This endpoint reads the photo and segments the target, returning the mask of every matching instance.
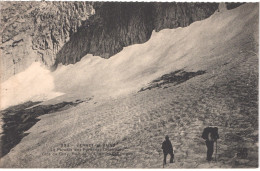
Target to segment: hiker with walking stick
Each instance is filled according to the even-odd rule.
[[[215,159],[216,161],[217,147],[217,139],[219,139],[218,130],[218,128],[216,127],[208,127],[204,129],[202,136],[202,138],[206,140],[205,143],[206,141],[207,151],[207,160],[210,161],[212,160],[212,156],[214,151],[214,142],[216,142],[216,150]]]

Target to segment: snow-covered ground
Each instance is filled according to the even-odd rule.
[[[54,92],[53,89],[55,88],[54,81],[54,77],[52,76],[50,71],[46,69],[38,62],[36,62],[31,65],[28,69],[12,77],[1,85],[1,108],[4,108],[22,103],[30,100],[33,101],[37,101],[48,100],[54,97],[56,97],[62,94],[63,93]]]
[[[52,73],[43,68],[37,63],[33,64],[25,71],[9,79],[1,85],[1,100],[1,109],[6,107],[30,100],[45,100],[64,94],[81,98],[85,96],[115,96],[137,91],[142,87],[151,81],[164,74],[183,68],[188,71],[206,70],[220,64],[218,63],[226,56],[231,55],[235,55],[233,51],[235,45],[231,44],[234,40],[238,42],[249,34],[247,30],[251,28],[256,28],[257,23],[250,22],[256,15],[257,11],[234,9],[234,10],[217,13],[205,20],[192,23],[189,27],[173,29],[165,29],[159,32],[153,32],[150,40],[143,44],[137,44],[125,48],[119,53],[109,59],[105,59],[95,56],[87,55],[79,62],[74,65],[63,66],[59,66],[57,70]],[[245,5],[251,9],[253,5]]]
[[[1,107],[3,108],[33,99],[42,100],[48,100],[43,104],[60,102],[95,97],[91,102],[86,102],[64,111],[42,116],[40,121],[29,130],[30,134],[23,139],[9,154],[2,158],[0,165],[4,167],[161,167],[162,156],[160,152],[160,144],[165,134],[169,134],[175,147],[176,159],[176,164],[168,167],[210,167],[207,163],[203,165],[205,151],[203,141],[199,140],[203,127],[210,125],[218,125],[222,136],[220,140],[222,155],[218,156],[222,161],[212,167],[234,167],[234,162],[238,162],[237,166],[255,167],[256,156],[257,144],[254,137],[258,135],[257,127],[251,119],[257,119],[257,104],[249,109],[247,103],[257,103],[258,55],[258,4],[245,4],[235,9],[222,12],[217,12],[206,20],[195,22],[186,28],[168,29],[153,33],[150,40],[143,44],[137,44],[125,48],[119,53],[109,59],[104,59],[91,55],[87,55],[74,65],[60,66],[53,72],[47,71],[38,64],[34,64],[27,70],[11,78],[1,85],[1,89],[6,93],[1,94]],[[64,142],[76,145],[77,144],[117,143],[116,149],[120,155],[100,154],[88,154],[55,156],[43,153],[49,153],[51,149],[59,147]],[[207,73],[196,77],[176,86],[170,86],[163,89],[153,89],[138,93],[140,89],[159,77],[182,68],[187,72],[205,71]],[[251,137],[241,135],[243,140],[242,145],[249,148],[251,153],[250,160],[243,163],[234,159],[235,151],[233,147],[237,148],[239,143],[227,138],[245,130],[250,132]],[[237,123],[236,118],[242,118],[242,123]],[[243,124],[249,124],[247,128],[243,128]],[[239,101],[243,98],[245,102]],[[228,127],[224,125],[235,125]],[[249,112],[246,116],[244,112]],[[238,124],[242,128],[237,128]]]

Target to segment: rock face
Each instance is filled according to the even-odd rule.
[[[56,58],[56,54],[60,49],[69,39],[72,34],[77,31],[82,24],[82,22],[88,19],[90,15],[94,14],[93,6],[91,2],[5,2],[1,1],[0,6],[1,19],[0,26],[1,43],[0,46],[1,54],[1,81],[5,80],[11,76],[24,70],[35,61],[41,62],[50,68],[54,63]]]
[[[159,31],[165,28],[174,28],[187,26],[193,22],[207,18],[215,12],[218,7],[218,3],[138,3],[130,2],[126,3],[114,2],[2,2],[0,3],[1,21],[0,26],[1,73],[1,82],[7,79],[11,76],[24,70],[35,61],[40,61],[48,67],[55,66],[60,63],[65,64],[75,63],[87,54],[99,55],[104,58],[108,58],[122,50],[122,48],[134,44],[146,42],[150,37],[153,30]],[[234,8],[240,5],[226,4],[229,9]]]
[[[218,3],[135,3],[131,2],[125,3],[106,2],[104,3],[94,3],[95,13],[73,36],[63,47],[58,53],[56,63],[68,64],[77,62],[85,55],[88,53],[100,56],[104,58],[108,58],[122,50],[126,46],[138,43],[144,43],[149,39],[153,30],[159,31],[165,28],[174,28],[187,26],[193,22],[207,18],[215,12],[218,7]]]

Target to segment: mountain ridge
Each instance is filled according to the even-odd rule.
[[[5,98],[0,98],[8,104],[18,105],[5,110],[0,121],[6,135],[3,141],[6,155],[1,158],[0,167],[57,168],[161,168],[163,157],[161,146],[166,134],[170,136],[176,161],[172,164],[166,164],[166,168],[258,168],[259,129],[258,124],[259,36],[259,3],[256,4],[245,4],[235,9],[216,12],[207,19],[193,23],[187,27],[174,29],[165,29],[158,32],[153,31],[150,39],[145,43],[128,46],[111,58],[106,59],[88,54],[75,64],[64,65],[60,64],[54,72],[44,70],[39,63],[34,63],[26,72],[15,75],[9,83],[1,87]],[[205,141],[201,137],[204,128],[209,126],[217,126],[219,131],[217,161],[207,162]],[[105,146],[105,148],[86,148],[85,144],[92,144],[96,147]],[[241,153],[246,149],[248,154],[244,159]],[[34,97],[46,97],[54,95],[49,100]],[[64,94],[56,96],[59,91]],[[142,88],[147,90],[137,92]],[[9,147],[10,142],[15,143]]]
[[[32,62],[38,61],[50,68],[60,63],[65,65],[78,62],[82,57],[89,53],[95,55],[108,58],[122,50],[125,47],[132,44],[144,43],[149,39],[153,30],[158,31],[165,28],[169,28],[184,27],[195,21],[204,19],[213,14],[218,7],[218,3],[125,3],[103,2],[1,2],[1,27],[4,29],[0,32],[1,38],[1,43],[0,47],[1,53],[1,81],[7,80],[10,77],[24,70],[32,64]],[[242,4],[240,3],[232,3],[227,5],[227,9],[232,9]],[[187,12],[190,8],[195,9],[191,12]]]

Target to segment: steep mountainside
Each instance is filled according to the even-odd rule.
[[[39,61],[49,67],[59,63],[66,64],[75,63],[88,53],[108,58],[117,53],[127,46],[133,44],[146,42],[150,37],[153,29],[157,31],[166,28],[184,27],[195,21],[205,19],[214,13],[218,7],[218,3],[133,3],[95,2],[1,2],[1,28],[0,32],[1,38],[1,81],[8,79],[11,76],[23,71],[35,61]],[[241,4],[232,3],[227,5],[229,10]]]
[[[184,27],[195,21],[205,19],[214,13],[218,7],[218,3],[135,3],[131,2],[127,3],[122,3],[106,2],[104,3],[98,3],[94,5],[96,13],[89,21],[86,26],[83,26],[62,48],[57,55],[57,63],[69,64],[79,61],[82,57],[88,53],[106,58],[108,58],[120,51],[127,46],[133,44],[146,42],[150,37],[153,30],[158,31],[165,28],[169,28]]]
[[[56,58],[56,54],[60,49],[64,43],[68,41],[73,33],[77,31],[82,24],[82,22],[88,19],[90,15],[94,14],[94,10],[91,2],[5,2],[1,1],[0,6],[1,20],[0,25],[1,45],[0,43],[1,53],[1,80],[5,80],[11,76],[16,74],[24,70],[35,61],[39,61],[49,67],[53,65]]]
[[[175,162],[170,165],[168,157],[166,168],[258,168],[259,129],[258,125],[259,35],[259,3],[249,3],[232,10],[225,10],[215,13],[207,19],[193,23],[186,27],[173,29],[165,29],[158,32],[153,31],[151,37],[147,42],[126,47],[120,52],[108,59],[88,54],[75,64],[66,65],[58,65],[57,69],[53,72],[48,71],[38,63],[34,63],[24,72],[19,73],[1,85],[1,101],[6,103],[6,109],[0,111],[2,129],[0,167],[33,168],[162,168],[163,155],[161,147],[165,135],[169,135],[174,150]],[[217,161],[206,162],[206,148],[205,141],[201,137],[203,129],[208,126],[214,126],[218,127],[220,137],[217,142],[217,155],[214,151]]]

